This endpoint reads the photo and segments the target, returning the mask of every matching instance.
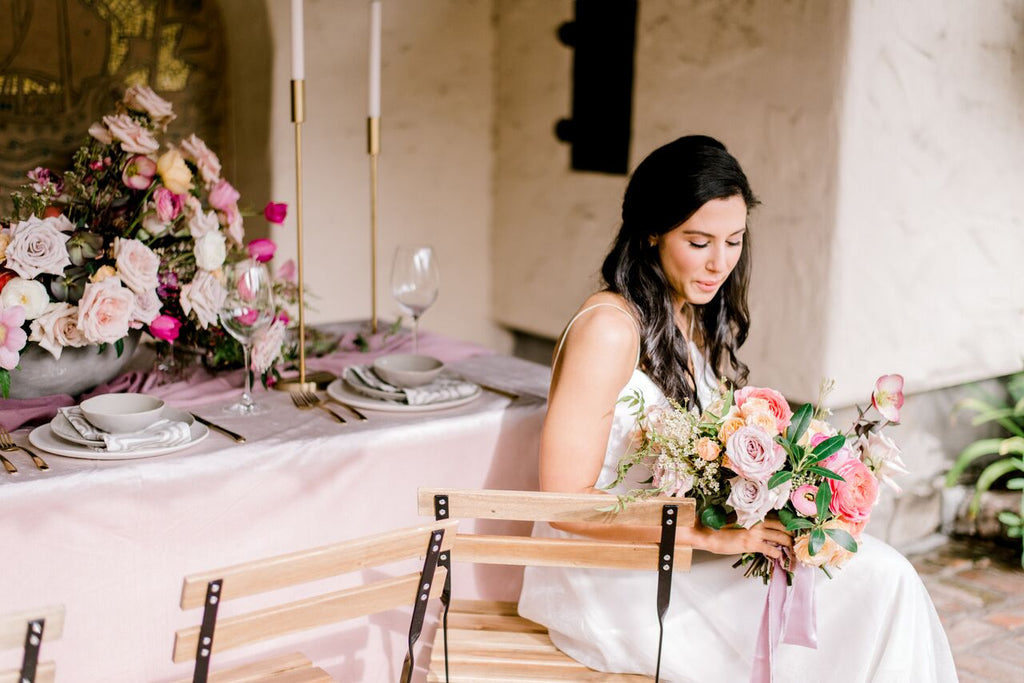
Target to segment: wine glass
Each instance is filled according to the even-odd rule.
[[[221,308],[219,316],[222,328],[242,344],[244,355],[244,389],[239,401],[225,408],[227,412],[239,415],[251,415],[264,412],[264,408],[252,400],[251,346],[256,335],[271,324],[275,312],[272,297],[272,283],[269,271],[264,264],[251,260],[224,265],[223,270],[226,277],[227,294]]]
[[[418,352],[418,342],[417,338],[419,317],[435,302],[438,295],[440,276],[436,257],[432,247],[424,245],[399,246],[395,252],[391,276],[391,288],[393,296],[403,310],[413,318],[413,353]]]

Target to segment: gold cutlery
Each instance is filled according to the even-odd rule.
[[[361,421],[368,421],[368,418],[360,411],[353,406],[347,403],[330,396],[329,400],[345,408],[352,413]]]
[[[496,394],[504,396],[514,401],[519,399],[520,395],[514,392],[483,384],[477,383],[482,389]]]
[[[325,405],[324,400],[313,392],[305,391],[290,392],[294,404],[297,408],[306,409],[319,408],[329,413],[334,419],[340,423],[346,423],[346,420],[340,415]]]
[[[39,470],[48,470],[49,466],[42,458],[28,448],[20,446],[14,443],[13,439],[9,433],[4,427],[0,426],[0,451],[11,452],[18,450],[23,451],[31,457],[34,463]],[[17,469],[11,462],[2,456],[0,456],[4,467],[9,473],[16,473]]]
[[[194,419],[198,422],[210,428],[223,434],[238,443],[246,443],[246,438],[239,434],[221,426],[206,419],[195,413],[191,413]]]

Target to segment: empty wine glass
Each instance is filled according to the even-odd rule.
[[[432,247],[424,245],[401,246],[396,249],[391,276],[391,288],[393,296],[400,306],[413,320],[413,352],[418,352],[418,322],[420,317],[435,301],[438,295],[440,278],[437,260]]]
[[[256,335],[271,324],[275,312],[272,297],[272,283],[268,268],[263,264],[250,259],[223,266],[223,271],[226,277],[227,294],[219,314],[222,327],[242,345],[244,354],[244,389],[239,401],[225,408],[225,411],[240,415],[251,415],[264,412],[263,408],[252,399],[251,347]]]

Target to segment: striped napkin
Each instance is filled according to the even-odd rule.
[[[348,367],[344,377],[357,391],[362,387],[389,394],[392,396],[389,400],[410,405],[426,405],[451,401],[471,396],[479,391],[479,386],[452,373],[443,372],[433,382],[419,387],[401,388],[384,381],[375,373],[370,365],[353,365]]]
[[[163,419],[159,420],[143,430],[135,432],[119,434],[111,434],[96,427],[87,420],[78,405],[59,409],[78,434],[84,439],[103,443],[107,452],[126,452],[144,449],[177,446],[191,441],[191,427],[186,422]]]

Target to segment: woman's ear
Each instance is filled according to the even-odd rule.
[[[648,240],[649,246],[653,247],[657,245],[658,241],[658,237],[657,236],[652,234],[653,235],[649,235]]]

